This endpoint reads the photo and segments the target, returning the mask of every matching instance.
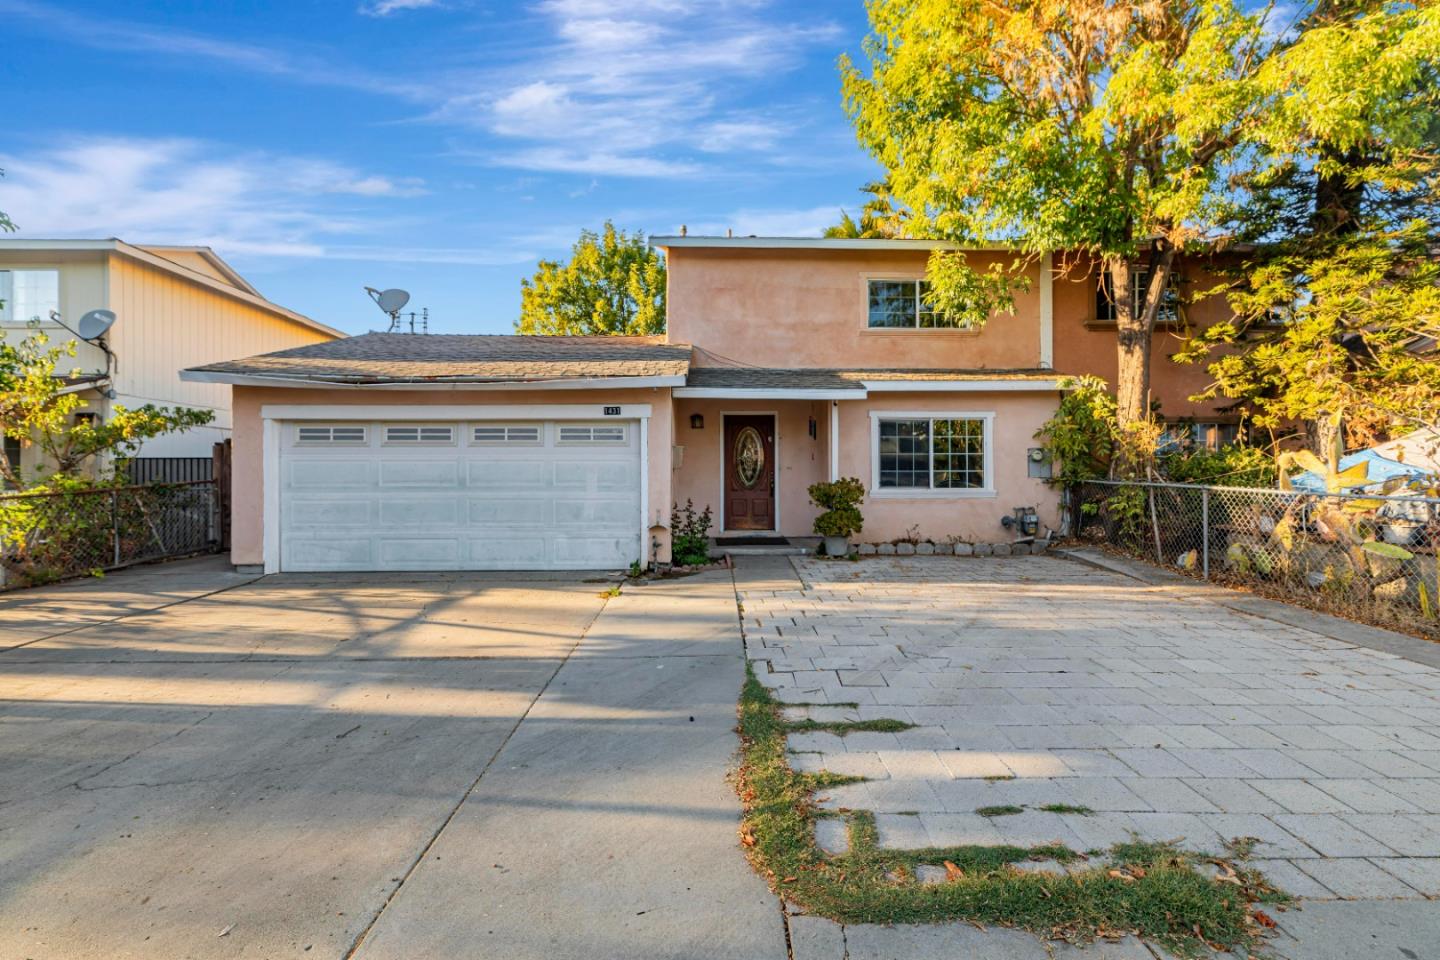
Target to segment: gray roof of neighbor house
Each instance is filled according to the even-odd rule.
[[[340,384],[454,382],[512,382],[623,377],[636,378],[660,377],[683,378],[689,369],[691,346],[665,343],[662,337],[595,337],[370,333],[253,357],[189,368],[186,379],[256,378],[261,380],[323,382]]]

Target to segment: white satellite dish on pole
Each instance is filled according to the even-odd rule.
[[[84,314],[79,321],[76,332],[82,339],[93,342],[104,336],[116,321],[117,316],[113,311],[106,309],[95,309]]]
[[[381,292],[375,300],[383,312],[392,314],[397,313],[407,305],[410,299],[410,294],[403,289],[391,288]]]

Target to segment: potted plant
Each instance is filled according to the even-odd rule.
[[[857,506],[867,494],[859,478],[843,478],[834,482],[824,482],[811,485],[808,490],[811,503],[824,510],[814,521],[814,532],[824,537],[826,554],[830,556],[846,556],[849,552],[849,538],[863,528],[863,517]]]

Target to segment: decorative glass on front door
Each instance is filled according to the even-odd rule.
[[[764,445],[760,434],[756,428],[747,426],[740,430],[736,436],[734,454],[737,476],[742,486],[747,489],[754,487],[760,478],[765,464]]]

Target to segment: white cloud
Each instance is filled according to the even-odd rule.
[[[94,138],[74,140],[37,153],[0,155],[0,205],[28,236],[120,237],[138,242],[204,243],[233,252],[314,256],[324,252],[324,238],[351,235],[373,229],[378,216],[349,209],[355,201],[412,196],[424,190],[421,180],[370,175],[324,160],[263,153],[235,154],[198,141],[183,139]]]
[[[741,88],[795,67],[810,47],[833,41],[839,31],[832,23],[793,24],[765,17],[766,0],[635,0],[622,4],[604,0],[542,0],[534,9],[553,41],[526,47],[526,57],[471,80],[472,88],[456,90],[432,115],[432,119],[476,127],[523,146],[478,155],[494,164],[544,171],[640,177],[688,177],[706,172],[710,161],[698,155],[739,154],[761,158],[801,126],[736,108]]]
[[[363,14],[376,17],[385,17],[397,12],[435,7],[440,5],[438,0],[374,0],[376,1],[360,5],[359,11]]]
[[[732,212],[723,219],[689,224],[690,231],[697,235],[723,235],[728,228],[737,236],[802,237],[820,237],[825,228],[838,222],[840,218],[840,205],[828,205],[804,209],[761,210],[743,209]]]

